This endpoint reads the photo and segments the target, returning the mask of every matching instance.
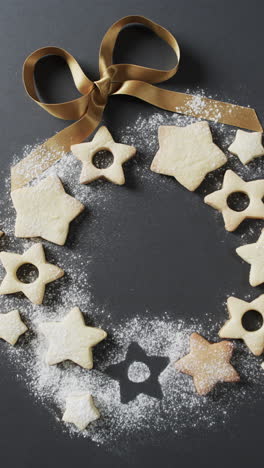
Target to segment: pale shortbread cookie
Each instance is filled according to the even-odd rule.
[[[22,237],[28,238],[33,237],[42,237],[42,238],[60,245],[65,244],[69,229],[69,223],[84,209],[84,205],[73,197],[65,193],[61,180],[56,176],[50,176],[40,181],[37,185],[29,187],[24,187],[11,192],[11,196],[17,215],[15,227],[15,236]]]
[[[159,141],[159,149],[152,162],[151,166],[151,170],[155,172],[167,175],[174,176],[176,180],[189,190],[194,191],[201,183],[205,179],[206,174],[220,167],[226,163],[227,159],[225,155],[216,144],[213,143],[212,136],[208,122],[198,122],[185,127],[169,126],[160,126],[158,131]]]
[[[190,337],[190,353],[185,356],[175,363],[176,369],[193,377],[194,383],[198,394],[205,395],[211,391],[218,382],[236,382],[240,380],[240,378],[234,367],[229,363],[232,356],[233,348],[233,343],[226,341],[222,341],[218,343],[211,343],[209,342],[197,333],[192,333]]]
[[[28,299],[35,304],[41,304],[44,298],[45,288],[46,284],[51,282],[63,276],[64,272],[61,268],[47,262],[42,244],[38,243],[29,248],[24,254],[11,253],[2,251],[0,254],[0,259],[6,271],[6,275],[3,280],[0,286],[0,294],[10,294],[19,292],[23,292]],[[24,264],[33,264],[38,270],[38,277],[34,282],[28,283],[24,283],[17,278],[17,269]]]
[[[222,189],[214,192],[205,197],[204,202],[221,212],[225,223],[225,227],[227,231],[234,231],[243,220],[247,218],[253,218],[264,219],[264,205],[262,201],[264,194],[264,180],[257,180],[246,182],[237,175],[231,170],[227,170],[224,177]],[[229,207],[227,202],[229,195],[237,192],[241,192],[247,195],[249,199],[249,206],[242,211],[235,211]]]
[[[219,332],[219,336],[222,338],[242,339],[254,355],[260,355],[264,350],[264,325],[259,329],[255,331],[249,331],[244,328],[242,324],[242,319],[244,315],[247,311],[254,310],[260,313],[264,319],[264,294],[263,294],[251,302],[247,302],[238,298],[234,297],[229,297],[227,301],[227,305],[230,318],[224,325]]]
[[[71,148],[72,153],[80,160],[81,160],[83,165],[80,177],[80,183],[86,184],[100,178],[104,178],[111,182],[122,186],[125,182],[124,171],[121,165],[135,155],[137,149],[132,146],[118,143],[115,142],[107,128],[104,126],[99,128],[92,141],[87,143],[83,143],[72,145]],[[97,168],[93,163],[94,156],[101,150],[107,150],[111,152],[113,156],[113,162],[109,167],[101,169]]]
[[[88,393],[83,394],[75,394],[71,395],[66,398],[66,409],[63,415],[62,420],[69,423],[73,423],[80,431],[84,430],[90,423],[96,420],[101,416],[93,401],[92,395]]]
[[[251,265],[249,277],[249,282],[251,286],[257,286],[264,282],[264,231],[263,229],[259,238],[256,243],[248,244],[241,246],[236,249],[237,254],[245,261]]]
[[[19,310],[13,310],[8,313],[4,314],[0,314],[0,338],[6,341],[13,346],[17,342],[18,338],[28,330],[27,326],[23,322],[20,317]]]
[[[48,365],[53,365],[69,359],[85,369],[91,369],[93,365],[92,347],[94,346],[108,336],[104,330],[97,328],[86,326],[82,313],[78,307],[74,307],[61,322],[44,322],[39,325],[40,330],[46,337],[48,339],[49,345],[46,357],[46,361]]]
[[[264,148],[262,144],[262,132],[254,132],[250,133],[242,130],[237,130],[235,139],[228,149],[230,152],[238,156],[240,160],[243,164],[247,164],[249,162],[253,159],[264,155]]]

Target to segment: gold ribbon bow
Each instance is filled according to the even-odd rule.
[[[152,84],[168,80],[177,72],[180,58],[180,51],[177,41],[170,32],[156,23],[142,16],[127,16],[114,23],[105,34],[101,44],[99,56],[99,64],[100,80],[93,82],[85,75],[80,66],[73,56],[63,49],[55,47],[46,47],[36,50],[26,59],[23,69],[23,79],[25,88],[30,98],[51,114],[61,119],[74,120],[75,122],[52,137],[32,151],[16,165],[11,168],[11,190],[22,187],[39,175],[58,160],[64,152],[68,152],[72,144],[80,143],[92,133],[101,121],[103,112],[109,96],[121,94],[135,97],[163,109],[209,120],[216,120],[223,123],[255,131],[263,131],[254,109],[239,106],[202,97],[202,106],[192,106],[194,96],[188,94],[171,91],[159,88]],[[139,23],[149,28],[172,48],[177,58],[177,63],[172,69],[166,70],[153,69],[131,64],[112,64],[112,57],[117,37],[122,28],[132,23]],[[51,104],[40,102],[37,95],[34,79],[34,71],[37,62],[46,55],[56,55],[61,57],[67,62],[75,84],[81,96],[74,100],[57,104]]]

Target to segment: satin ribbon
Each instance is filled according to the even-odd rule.
[[[127,16],[114,23],[105,34],[101,44],[99,56],[99,64],[100,80],[93,82],[85,75],[80,66],[73,56],[63,49],[55,47],[46,47],[36,50],[26,59],[23,69],[23,81],[28,96],[50,114],[61,119],[76,121],[50,138],[44,144],[40,145],[17,164],[11,168],[11,190],[20,188],[38,176],[57,161],[61,156],[63,152],[68,152],[71,145],[82,142],[93,132],[101,121],[103,112],[110,95],[129,95],[140,99],[162,109],[209,120],[216,120],[223,123],[255,131],[262,131],[262,127],[254,110],[253,109],[205,98],[195,106],[195,97],[191,95],[162,89],[152,85],[168,80],[177,72],[180,59],[180,48],[174,36],[167,30],[156,23],[142,16]],[[138,23],[147,27],[168,44],[174,52],[176,57],[176,63],[173,68],[166,70],[153,69],[131,64],[113,64],[112,59],[114,47],[119,33],[126,25]],[[35,86],[34,75],[35,66],[40,59],[48,55],[56,55],[62,57],[66,62],[70,70],[76,87],[81,95],[78,99],[66,102],[53,104],[41,102],[38,98]]]

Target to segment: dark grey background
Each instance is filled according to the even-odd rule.
[[[99,44],[106,29],[120,17],[130,14],[143,14],[158,22],[175,34],[182,48],[182,61],[179,73],[165,86],[178,90],[205,88],[208,92],[254,107],[262,118],[264,108],[263,21],[264,6],[261,1],[199,0],[97,1],[83,0],[2,0],[0,18],[1,168],[7,175],[11,155],[19,152],[23,146],[47,138],[65,126],[65,123],[49,116],[26,97],[21,81],[21,70],[24,59],[34,49],[47,45],[57,45],[69,50],[79,61],[92,79],[96,78]],[[241,243],[237,235],[231,234],[225,237],[225,243],[218,241],[225,236],[221,219],[217,222],[210,209],[201,203],[199,197],[183,190],[170,179],[171,190],[156,194],[147,186],[137,186],[127,167],[127,185],[123,190],[113,187],[117,192],[116,210],[105,214],[101,226],[112,247],[110,251],[102,244],[89,242],[89,231],[93,240],[98,224],[89,220],[77,240],[87,256],[94,255],[91,288],[96,306],[106,306],[116,319],[126,314],[129,318],[148,309],[155,314],[165,310],[173,311],[180,310],[183,317],[199,316],[202,322],[204,310],[218,318],[223,312],[221,304],[227,292],[233,290],[242,297],[249,293],[254,297],[261,291],[249,287],[247,280],[248,270],[233,253],[235,247]],[[15,467],[55,467],[88,466],[92,468],[110,466],[165,467],[184,466],[241,467],[263,463],[263,430],[264,402],[250,401],[231,417],[229,424],[210,432],[191,431],[186,435],[165,441],[159,446],[153,443],[138,446],[130,459],[124,454],[110,453],[86,440],[72,439],[62,433],[47,410],[36,404],[13,374],[14,370],[3,357],[0,366],[0,453],[2,466]],[[116,52],[116,60],[137,60],[141,64],[161,66],[171,63],[171,55],[148,33],[142,30],[136,31],[141,42],[136,43],[135,32],[129,30],[122,37],[124,46]],[[152,110],[148,105],[125,97],[112,97],[104,115],[114,135],[124,121],[129,124],[139,112],[147,116]],[[44,80],[38,75],[42,97],[65,99],[74,95],[59,63],[51,68],[52,89],[47,84],[47,67],[43,63]],[[189,201],[196,196],[195,208]],[[115,235],[117,221],[120,235]]]

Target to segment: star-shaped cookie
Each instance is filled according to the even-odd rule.
[[[117,143],[115,142],[107,128],[104,126],[99,128],[92,141],[87,143],[76,144],[71,146],[72,153],[80,160],[81,160],[83,165],[80,177],[80,183],[86,184],[100,178],[104,178],[111,182],[122,186],[125,182],[124,172],[122,166],[128,160],[135,155],[136,150],[133,146]],[[107,150],[111,152],[114,158],[113,162],[109,167],[101,169],[97,168],[93,163],[94,156],[101,150]]]
[[[176,369],[193,377],[194,383],[198,394],[205,395],[211,391],[218,382],[236,382],[240,380],[239,376],[234,367],[229,363],[232,356],[233,348],[233,343],[226,341],[222,341],[218,343],[211,343],[209,342],[197,333],[192,333],[190,337],[190,353],[185,356],[175,363]]]
[[[169,126],[160,126],[158,133],[160,147],[151,164],[151,170],[155,172],[167,175],[174,176],[176,180],[189,190],[194,191],[201,183],[208,173],[220,167],[226,163],[227,159],[225,155],[216,144],[213,143],[210,127],[207,122],[198,122],[185,127]]]
[[[253,218],[264,219],[264,206],[262,199],[264,196],[264,180],[257,180],[246,182],[231,170],[227,170],[225,173],[222,188],[206,196],[204,202],[221,212],[225,223],[225,227],[227,231],[234,231],[243,220],[247,218]],[[244,193],[248,196],[249,202],[248,206],[242,211],[235,211],[228,206],[228,197],[232,194],[237,192],[240,193]]]
[[[262,144],[262,132],[248,132],[241,130],[237,130],[235,139],[228,149],[230,152],[238,156],[240,160],[243,164],[247,164],[249,162],[253,159],[264,155],[264,148]]]
[[[15,235],[18,237],[42,237],[42,238],[60,245],[65,244],[69,229],[69,223],[84,209],[84,205],[74,198],[66,193],[60,180],[57,176],[50,176],[40,181],[37,185],[29,187],[24,187],[11,192],[11,196],[17,215],[15,227]]]
[[[10,312],[5,314],[0,314],[0,338],[6,341],[11,345],[15,345],[19,337],[27,331],[27,327],[22,321],[18,310],[14,310]]]
[[[89,393],[79,394],[79,395],[75,394],[71,395],[66,398],[66,409],[63,415],[62,420],[66,422],[75,424],[77,428],[81,431],[85,429],[90,423],[96,420],[100,417],[100,413],[94,404],[92,396]]]
[[[253,354],[258,355],[262,354],[264,347],[264,326],[255,331],[249,331],[244,328],[242,324],[242,319],[244,315],[247,311],[254,310],[260,313],[264,320],[264,294],[251,302],[247,302],[238,298],[234,297],[229,297],[227,301],[227,305],[230,318],[224,325],[219,332],[219,336],[222,338],[241,339],[244,340],[245,343],[252,352]]]
[[[251,286],[257,286],[264,282],[264,231],[263,229],[259,238],[256,243],[247,244],[239,247],[236,250],[237,254],[245,261],[251,265],[249,277],[249,282]]]
[[[61,268],[47,262],[42,244],[38,243],[32,246],[23,254],[11,253],[2,251],[0,254],[0,259],[6,271],[6,275],[3,280],[0,286],[0,294],[10,294],[19,292],[23,292],[28,299],[35,304],[41,304],[44,296],[46,283],[47,284],[63,276],[64,272]],[[24,283],[18,279],[17,274],[18,268],[25,264],[30,264],[35,266],[38,271],[38,277],[34,282],[28,283]]]
[[[70,360],[86,369],[91,369],[93,365],[92,347],[94,346],[108,336],[104,330],[97,328],[86,326],[82,313],[78,307],[74,307],[61,322],[44,322],[39,325],[40,330],[46,337],[48,339],[49,345],[46,357],[46,361],[48,365],[52,365],[57,364],[66,360]]]

